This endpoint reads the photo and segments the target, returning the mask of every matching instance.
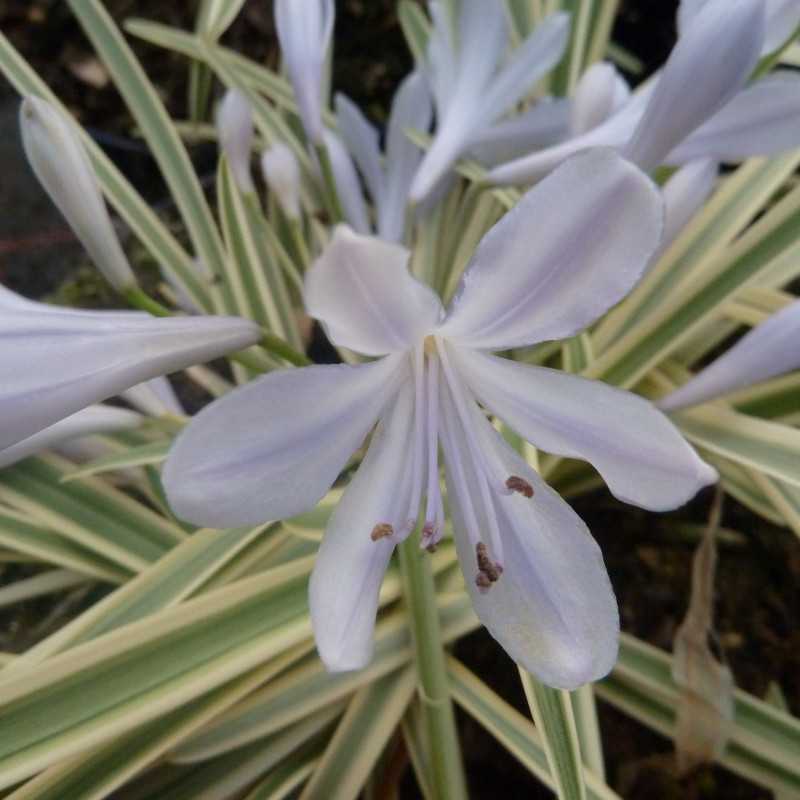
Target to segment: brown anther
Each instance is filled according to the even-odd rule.
[[[528,498],[532,498],[534,494],[534,490],[531,484],[521,477],[511,475],[506,481],[505,485],[510,491],[519,493]]]
[[[486,593],[491,586],[492,582],[488,575],[484,571],[479,571],[476,576],[475,583],[481,593]]]
[[[497,581],[502,573],[503,569],[501,565],[497,564],[490,559],[488,554],[488,550],[486,546],[483,542],[479,542],[476,546],[477,563],[479,572],[485,575],[488,580],[493,583]]]
[[[391,536],[395,533],[392,525],[388,523],[378,523],[373,529],[371,533],[371,539],[375,542]]]

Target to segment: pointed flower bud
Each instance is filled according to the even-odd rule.
[[[124,293],[138,285],[116,235],[88,156],[73,124],[54,106],[37,97],[29,96],[23,100],[20,110],[20,125],[24,149],[29,162],[38,179],[68,223],[94,263],[118,292]]]
[[[270,189],[275,195],[285,215],[291,220],[297,220],[300,216],[300,167],[292,150],[284,142],[277,142],[263,153],[261,159],[261,166],[264,179]]]
[[[225,95],[218,109],[216,121],[220,145],[227,159],[238,187],[244,193],[251,193],[255,191],[250,169],[250,157],[254,135],[252,111],[249,101],[244,93],[237,89],[230,89]]]
[[[277,32],[286,66],[296,97],[301,119],[307,138],[315,145],[323,145],[322,102],[323,66],[332,35],[335,12],[333,0],[275,0],[275,19]]]

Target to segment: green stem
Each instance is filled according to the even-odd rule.
[[[410,536],[398,549],[400,567],[403,579],[405,601],[409,613],[415,650],[419,692],[426,725],[431,768],[431,787],[434,800],[467,800],[466,787],[450,691],[437,609],[436,591],[429,559],[419,548],[417,536]]]
[[[130,305],[158,317],[168,317],[173,316],[173,312],[169,309],[150,297],[138,287],[134,287],[125,291],[124,296]]]
[[[264,329],[263,329],[263,337],[259,343],[267,351],[298,367],[309,366],[313,363],[308,357],[291,347],[286,341]]]
[[[313,363],[308,357],[294,349],[283,339],[263,328],[263,335],[259,345],[268,352],[296,366],[308,366]],[[137,287],[126,291],[124,296],[131,305],[158,317],[173,317],[173,312],[150,297]],[[263,366],[258,361],[247,354],[241,353],[228,354],[228,358],[258,373],[264,372]]]
[[[329,154],[327,148],[323,145],[317,145],[316,150],[322,174],[324,194],[329,205],[329,212],[332,218],[331,223],[337,223],[343,221],[345,217],[338,193]]]

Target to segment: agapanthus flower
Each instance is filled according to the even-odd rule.
[[[85,408],[153,378],[253,345],[261,338],[260,327],[245,319],[221,317],[155,318],[140,312],[118,311],[88,311],[57,307],[28,300],[6,289],[0,288],[0,412],[0,451],[17,444]]]
[[[322,146],[324,128],[322,120],[323,96],[323,67],[332,36],[335,14],[334,0],[275,0],[275,22],[282,53],[299,108],[300,117],[308,140],[316,146]]]
[[[451,20],[447,4],[435,0],[429,4],[433,25],[429,40],[426,62],[421,66],[431,87],[436,111],[436,127],[431,145],[417,171],[410,190],[412,202],[418,203],[425,199],[458,158],[474,146],[491,141],[490,129],[520,102],[545,74],[558,63],[566,46],[569,33],[569,16],[561,13],[552,15],[540,23],[529,37],[504,61],[508,47],[508,19],[502,4],[483,0],[464,0],[459,5],[458,20]],[[534,135],[538,132],[542,120],[538,116],[533,119]],[[510,135],[507,130],[501,132],[504,139]]]
[[[708,0],[682,29],[680,38],[662,70],[648,85],[617,106],[615,111],[594,126],[558,144],[491,169],[487,180],[498,185],[536,181],[568,157],[589,147],[602,146],[616,147],[647,172],[662,164],[677,166],[705,157],[717,161],[736,162],[755,155],[773,155],[800,145],[800,76],[782,70],[747,84],[764,48],[767,23],[764,0]],[[619,85],[606,74],[605,95]]]
[[[301,213],[300,195],[301,191],[301,179],[300,166],[294,153],[288,145],[283,142],[276,142],[262,153],[261,160],[261,169],[265,181],[277,200],[284,213],[289,220],[295,221],[299,220]]]
[[[800,301],[794,301],[751,330],[733,346],[682,386],[659,401],[659,405],[662,409],[671,411],[700,404],[732,392],[800,368],[800,348],[798,342],[800,335]]]
[[[356,234],[342,225],[307,275],[305,305],[335,344],[377,360],[357,365],[321,365],[273,372],[227,395],[203,410],[179,436],[164,467],[163,480],[174,513],[197,524],[227,527],[285,518],[308,510],[325,495],[349,459],[372,431],[366,456],[329,521],[310,581],[310,610],[319,654],[330,670],[358,669],[369,661],[381,579],[395,546],[412,532],[422,511],[421,546],[434,547],[443,534],[445,518],[439,471],[439,443],[444,453],[448,498],[460,562],[475,609],[487,628],[517,662],[551,685],[570,688],[608,673],[615,660],[619,625],[616,603],[599,549],[578,516],[499,435],[485,414],[496,415],[524,438],[548,451],[591,461],[619,498],[657,511],[678,506],[715,477],[663,414],[641,397],[604,384],[494,356],[489,353],[570,336],[585,328],[632,289],[660,241],[663,208],[660,193],[646,176],[612,151],[598,150],[573,158],[532,190],[482,240],[447,314],[436,294],[408,273],[409,252],[400,246]]]
[[[376,214],[375,231],[380,238],[392,242],[402,242],[411,181],[422,159],[422,151],[411,142],[405,132],[410,129],[426,131],[430,124],[432,114],[431,99],[424,77],[413,72],[401,84],[394,96],[387,126],[385,148],[385,159],[382,158],[378,132],[366,119],[360,110],[344,95],[336,95],[336,108],[339,130],[346,146],[360,171],[373,202]],[[363,228],[352,225],[360,233],[371,233],[371,227]]]

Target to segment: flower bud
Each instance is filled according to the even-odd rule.
[[[29,162],[38,179],[68,223],[96,266],[121,294],[135,287],[137,283],[126,257],[120,245],[103,199],[95,173],[75,127],[56,107],[37,97],[27,96],[20,106],[20,125],[24,149]]]
[[[263,152],[261,159],[261,166],[264,179],[270,189],[274,193],[286,216],[293,221],[300,218],[300,168],[294,153],[286,144],[279,142]]]
[[[323,71],[326,54],[332,35],[335,11],[333,0],[275,0],[275,18],[278,37],[289,77],[293,87],[301,119],[307,138],[316,146],[323,145],[322,100]]]
[[[225,95],[219,107],[217,115],[217,126],[220,145],[227,159],[236,182],[240,190],[247,194],[255,191],[250,169],[250,162],[254,131],[253,126],[252,110],[249,101],[244,93],[237,89],[230,89]]]

